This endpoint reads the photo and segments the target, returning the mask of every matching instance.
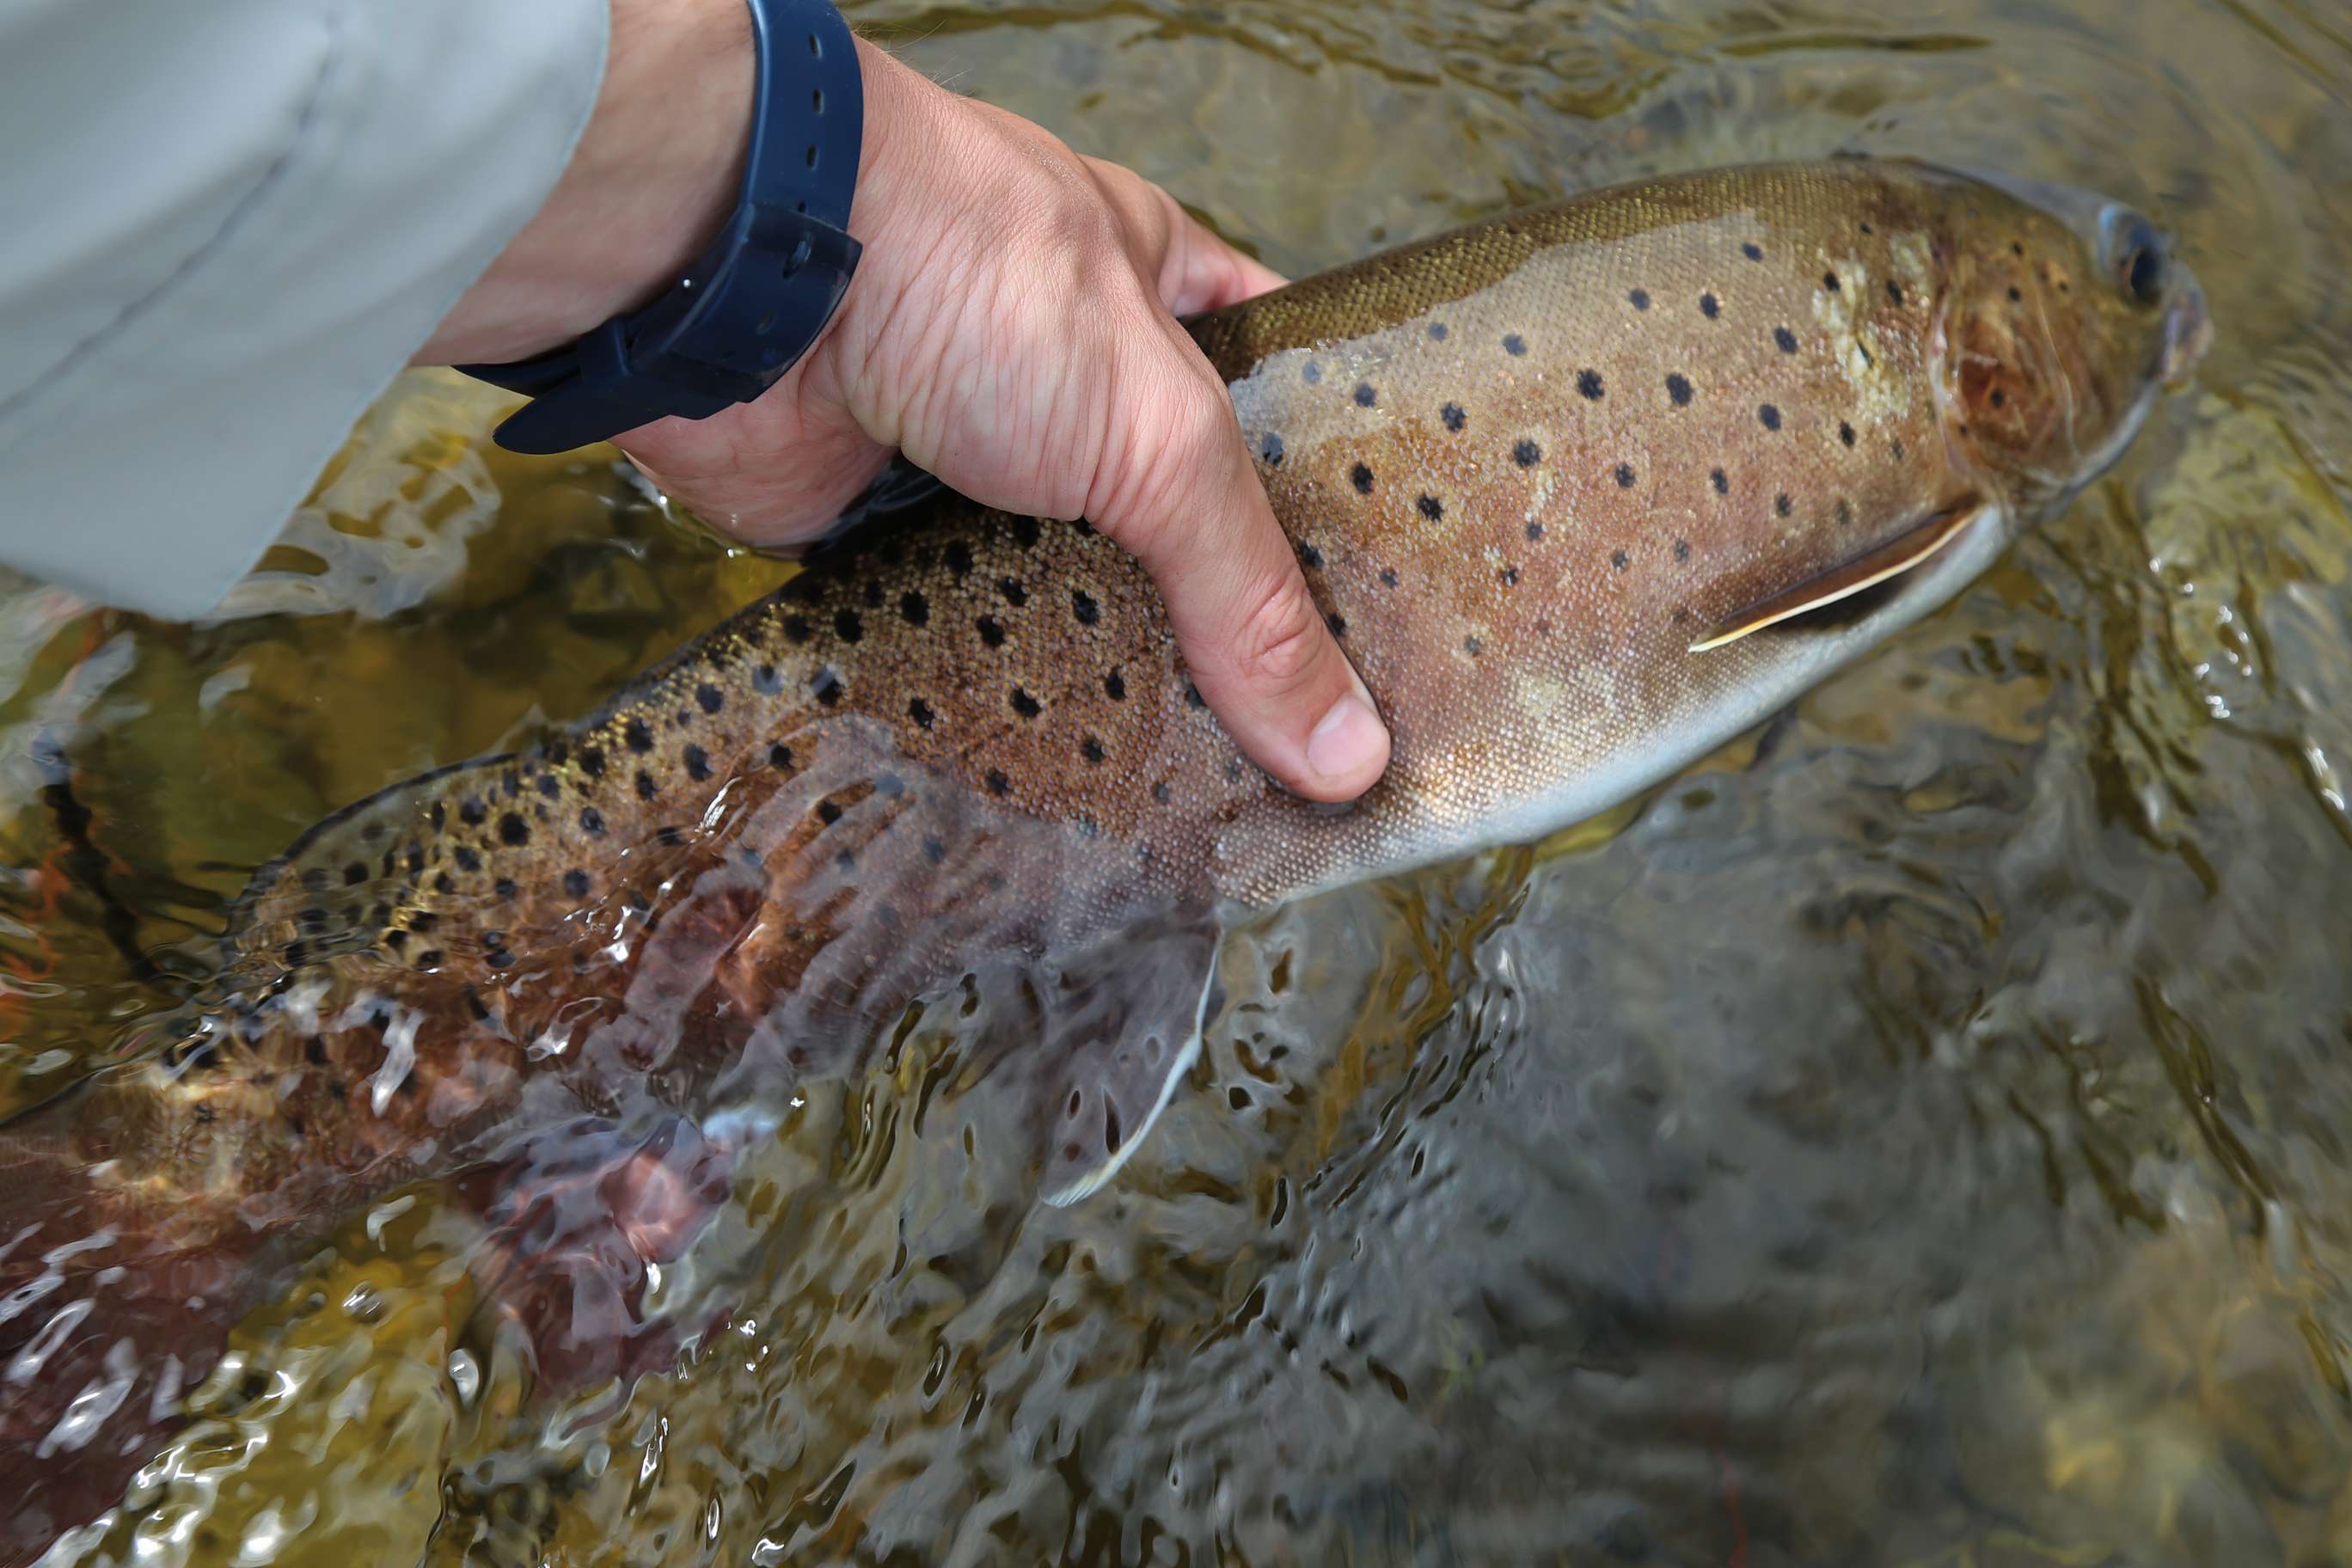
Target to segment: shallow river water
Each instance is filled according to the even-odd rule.
[[[966,1157],[926,1075],[940,1033],[919,1017],[862,1081],[812,1085],[745,1160],[709,1249],[735,1312],[617,1411],[546,1411],[466,1283],[470,1225],[427,1186],[356,1215],[236,1337],[237,1365],[124,1517],[74,1560],[216,1563],[787,1563],[2295,1565],[2352,1563],[2352,16],[2332,0],[1957,0],[1897,6],[1697,0],[1060,0],[935,7],[887,0],[852,14],[927,70],[1145,172],[1277,268],[1304,272],[1480,216],[1640,173],[1788,154],[1911,153],[2094,185],[2158,213],[2206,283],[2220,338],[2194,389],[2168,400],[2126,463],[1949,608],[1678,781],[1555,841],[1304,904],[1232,937],[1205,1060],[1121,1180],[1073,1211],[1036,1209]],[[0,1110],[47,1099],[197,973],[244,877],[322,813],[421,768],[530,738],[785,574],[669,516],[610,458],[511,459],[482,444],[500,401],[451,377],[415,376],[387,398],[221,620],[163,626],[17,584],[0,604]],[[45,736],[71,757],[77,810],[62,830]],[[151,952],[163,976],[131,973],[117,938]],[[93,874],[133,913],[108,930]]]

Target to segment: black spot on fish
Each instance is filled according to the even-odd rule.
[[[1894,460],[1899,463],[1906,458],[1906,446],[1900,438],[1895,438],[1891,445],[1891,450]]]
[[[511,900],[519,890],[519,885],[512,879],[501,877],[493,883],[494,895],[501,900]]]
[[[1324,564],[1324,558],[1320,551],[1312,543],[1301,542],[1297,546],[1297,553],[1302,565],[1306,570],[1320,570]]]
[[[552,773],[540,774],[535,782],[540,794],[548,798],[556,798],[561,794],[561,782]]]
[[[1321,370],[1318,363],[1310,360],[1302,366],[1302,379],[1309,384],[1318,384],[1321,378]]]
[[[1506,566],[1500,574],[1501,582],[1507,587],[1517,585],[1521,575],[1516,566]]]
[[[928,624],[929,613],[928,600],[920,592],[909,591],[901,595],[898,607],[902,618],[908,626],[922,626]]]
[[[1720,306],[1717,297],[1711,292],[1703,292],[1700,298],[1699,304],[1703,315],[1709,319],[1716,319],[1719,314]]]
[[[425,856],[420,847],[412,844],[408,850],[406,859],[406,867],[412,876],[421,874],[425,864]]]
[[[1691,552],[1691,547],[1686,540],[1676,539],[1673,546],[1673,552],[1675,560],[1679,563],[1687,561]]]
[[[581,810],[578,820],[582,831],[590,837],[601,837],[604,831],[604,823],[600,812],[596,807],[589,806]]]
[[[1678,373],[1671,373],[1665,377],[1664,384],[1672,403],[1678,407],[1689,405],[1695,393],[1692,384],[1686,377]]]
[[[460,870],[470,873],[479,871],[481,864],[478,854],[469,847],[459,846],[454,852],[455,861]]]
[[[796,645],[805,644],[812,636],[813,629],[809,622],[802,616],[793,615],[784,617],[782,623],[782,630],[788,642]]]
[[[512,812],[502,816],[499,824],[499,836],[501,842],[509,847],[520,847],[528,843],[530,836],[529,826],[521,816]]]
[[[643,799],[653,799],[658,793],[658,784],[650,773],[644,770],[639,770],[635,775],[635,785],[637,795]]]
[[[1368,495],[1371,492],[1374,482],[1373,472],[1365,463],[1358,462],[1350,469],[1350,482],[1359,493]]]
[[[2006,401],[2005,393],[2002,389],[1996,388],[1990,393],[1990,401],[1991,406],[1998,408],[2003,406]]]
[[[578,868],[566,870],[563,879],[563,886],[567,895],[575,899],[584,898],[590,890],[590,878],[584,870]]]
[[[647,752],[652,749],[653,740],[649,728],[641,718],[631,718],[625,726],[625,742],[631,752],[640,754]]]
[[[845,847],[836,850],[835,858],[837,868],[845,871],[855,869],[856,857],[854,851]]]
[[[446,824],[446,811],[443,802],[435,801],[428,813],[428,820],[431,829],[436,832],[442,830]],[[307,889],[320,873],[314,870],[306,870],[302,875],[302,880]]]
[[[1357,384],[1352,394],[1354,402],[1360,406],[1367,408],[1372,407],[1376,401],[1376,394],[1374,389],[1368,382]]]
[[[1205,700],[1199,693],[1195,685],[1188,682],[1185,691],[1185,700],[1189,707],[1198,710],[1206,708]]]
[[[1833,270],[1823,273],[1822,280],[1824,288],[1831,292],[1838,292],[1841,289],[1841,283],[1838,276]]]
[[[1842,525],[1851,525],[1853,520],[1853,510],[1849,500],[1842,498],[1837,501],[1835,510],[1838,522]]]
[[[396,952],[404,947],[410,934],[407,931],[396,928],[384,931],[383,937],[383,943]]]
[[[982,616],[975,622],[975,627],[984,645],[992,649],[1001,647],[1005,641],[1006,634],[1002,625],[992,616]]]
[[[1097,625],[1100,616],[1099,604],[1083,589],[1071,590],[1072,613],[1080,625],[1089,626]]]
[[[1620,572],[1627,570],[1630,564],[1630,557],[1626,552],[1621,549],[1612,552],[1611,561],[1612,568]]]
[[[305,942],[297,939],[287,945],[283,952],[283,962],[289,967],[299,967],[307,955],[307,947]]]
[[[1728,489],[1727,474],[1720,467],[1710,471],[1710,481],[1717,495],[1727,495]]]
[[[1028,596],[1027,589],[1018,579],[1009,576],[1000,580],[999,586],[1001,593],[1010,605],[1018,608],[1025,605]]]
[[[1900,309],[1905,303],[1904,294],[1898,282],[1890,279],[1885,285],[1885,290],[1893,305]]]
[[[1127,688],[1121,672],[1115,668],[1105,676],[1103,683],[1107,697],[1113,700],[1123,700],[1127,694]]]
[[[950,541],[944,548],[943,559],[952,575],[960,579],[968,576],[973,568],[973,558],[968,543],[959,539]]]
[[[1786,492],[1780,492],[1775,496],[1774,510],[1779,516],[1785,518],[1790,514],[1792,508],[1791,500]]]
[[[1746,242],[1740,247],[1743,257],[1753,262],[1761,262],[1763,256],[1760,247],[1752,242]]]
[[[1615,467],[1614,477],[1617,483],[1621,488],[1632,488],[1635,483],[1636,476],[1633,467],[1628,463],[1622,462]]]
[[[1466,422],[1466,414],[1458,405],[1447,403],[1441,408],[1441,419],[1449,432],[1458,433],[1462,431]]]
[[[1099,740],[1090,734],[1082,738],[1080,749],[1083,759],[1090,764],[1098,765],[1107,760],[1108,753]]]
[[[922,851],[929,862],[935,866],[944,863],[947,854],[947,847],[942,841],[935,837],[926,837],[921,841]]]
[[[1541,461],[1542,454],[1539,445],[1531,439],[1522,439],[1516,443],[1512,450],[1512,458],[1517,466],[1524,468],[1533,467]]]
[[[861,640],[863,634],[862,618],[854,611],[845,608],[836,613],[835,619],[835,627],[836,635],[843,642],[854,644]]]
[[[1001,798],[1010,795],[1010,781],[1001,770],[989,769],[984,776],[984,784],[992,794]]]
[[[1172,792],[1165,780],[1154,782],[1151,786],[1150,793],[1155,802],[1164,805],[1171,802]]]
[[[1780,412],[1775,405],[1768,403],[1760,405],[1758,412],[1759,420],[1765,428],[1771,431],[1778,431],[1781,426],[1782,421]]]
[[[1416,504],[1418,510],[1423,518],[1432,521],[1441,521],[1444,510],[1438,499],[1431,495],[1424,494],[1418,498]]]
[[[1646,290],[1637,287],[1632,289],[1628,295],[1629,302],[1638,310],[1646,310],[1650,305],[1650,298]]]
[[[1776,346],[1784,353],[1792,354],[1797,352],[1799,345],[1798,341],[1794,333],[1785,326],[1777,326],[1773,331],[1773,337]]]
[[[1479,657],[1483,651],[1483,641],[1474,635],[1465,637],[1463,646],[1466,654],[1474,658]]]
[[[933,726],[935,717],[934,710],[921,697],[910,699],[908,710],[909,718],[919,727],[928,731]]]
[[[706,714],[715,715],[720,711],[724,703],[723,692],[719,687],[706,682],[698,686],[696,696],[698,704]]]
[[[1531,542],[1539,542],[1543,539],[1545,531],[1544,525],[1538,521],[1528,521],[1525,527],[1526,537]]]
[[[780,742],[770,744],[768,758],[771,766],[780,771],[789,771],[793,763],[793,753],[788,745]]]
[[[365,881],[368,874],[364,864],[360,862],[352,862],[343,868],[342,879],[345,886],[354,886]]]
[[[842,807],[831,798],[821,800],[815,811],[823,826],[830,826],[838,823],[844,814]]]
[[[1334,637],[1344,637],[1348,624],[1344,617],[1334,612],[1326,615],[1327,624]]]
[[[1399,583],[1399,577],[1394,570],[1383,568],[1379,574],[1379,580],[1385,587],[1395,588]]]
[[[1856,434],[1850,423],[1842,420],[1839,426],[1839,436],[1843,444],[1851,449],[1856,443]]]
[[[606,758],[602,748],[587,744],[581,749],[579,760],[582,770],[591,779],[602,778],[605,771]]]
[[[1011,689],[1010,703],[1013,711],[1024,720],[1033,720],[1042,712],[1042,705],[1022,687],[1016,685]]]
[[[1278,434],[1269,433],[1263,438],[1260,450],[1261,459],[1270,466],[1279,466],[1284,455],[1284,443]]]
[[[698,782],[708,780],[711,775],[711,767],[707,752],[700,745],[688,744],[682,752],[682,761],[690,778]]]
[[[479,826],[487,818],[487,806],[479,798],[467,797],[460,804],[460,818],[468,826]]]
[[[2007,288],[2007,297],[2011,303],[2021,302],[2022,296],[2020,289],[2013,285]]]
[[[425,970],[436,969],[443,963],[445,955],[441,949],[421,951],[415,962],[417,968]],[[403,1084],[406,1083],[408,1079],[403,1079]]]
[[[1515,357],[1523,356],[1527,352],[1526,343],[1520,335],[1513,333],[1505,335],[1502,341],[1502,345],[1507,353]]]
[[[1577,377],[1576,385],[1579,394],[1589,400],[1600,400],[1604,395],[1603,380],[1601,373],[1594,369],[1588,368],[1580,372]]]

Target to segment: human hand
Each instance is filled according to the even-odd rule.
[[[1007,510],[1087,521],[1137,556],[1159,584],[1195,685],[1239,744],[1287,787],[1312,799],[1347,800],[1370,785],[1387,763],[1388,735],[1323,622],[1259,483],[1221,382],[1175,318],[1249,297],[1282,280],[1192,222],[1166,193],[1126,169],[1076,154],[1046,132],[1008,112],[950,94],[861,39],[866,104],[864,149],[850,226],[866,251],[835,321],[814,350],[761,398],[702,420],[662,419],[620,437],[618,444],[668,492],[710,523],[753,543],[787,543],[820,533],[897,449],[964,495]],[[688,70],[749,86],[749,59],[678,42],[631,43],[652,21],[621,0],[606,94],[551,209],[574,195],[609,201],[594,184],[635,178],[625,166],[583,171],[603,146],[642,147],[662,133],[725,145],[706,125],[647,123],[632,79]],[[663,178],[671,223],[684,221],[679,194],[720,168],[708,217],[679,248],[689,252],[731,204],[735,163],[706,154],[697,179]],[[741,0],[696,0],[656,14],[670,19],[698,10],[720,38]],[[527,232],[517,243],[554,259],[567,251],[563,237]],[[614,117],[635,119],[625,142],[598,135]],[[651,93],[680,101],[676,79]]]

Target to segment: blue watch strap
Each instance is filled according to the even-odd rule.
[[[517,363],[460,365],[464,373],[533,397],[497,428],[497,444],[518,452],[549,455],[599,441],[667,415],[700,418],[759,396],[814,346],[828,324],[855,269],[861,247],[846,231],[863,136],[862,81],[852,34],[830,0],[748,0],[754,28],[758,83],[740,204],[685,278],[643,309],[609,321],[572,345]]]

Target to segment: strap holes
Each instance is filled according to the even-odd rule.
[[[823,89],[812,89],[812,101],[813,112],[822,116],[824,108]]]
[[[807,211],[807,203],[804,199],[796,203],[796,211],[803,216]]]
[[[814,170],[818,166],[819,153],[816,144],[810,144],[806,151],[806,166],[811,170]]]
[[[822,47],[818,35],[812,33],[808,35],[808,43],[812,58],[822,58]]]

